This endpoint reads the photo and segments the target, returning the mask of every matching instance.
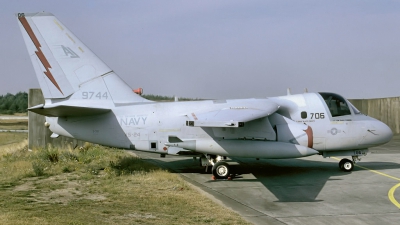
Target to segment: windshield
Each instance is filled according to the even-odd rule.
[[[356,114],[362,114],[353,104],[349,102],[349,104],[352,109],[355,115]]]
[[[322,92],[318,93],[322,96],[326,103],[329,110],[330,110],[332,117],[335,117],[347,115],[351,115],[350,109],[348,104],[346,100],[342,97],[339,95],[333,93],[329,93]],[[354,105],[353,108],[355,108]]]

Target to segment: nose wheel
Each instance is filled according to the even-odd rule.
[[[343,171],[347,172],[351,172],[354,168],[354,164],[353,161],[352,161],[348,159],[345,158],[343,159],[339,162],[339,168]]]

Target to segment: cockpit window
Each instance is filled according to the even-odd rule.
[[[332,117],[335,117],[347,115],[351,115],[351,113],[349,107],[349,106],[344,98],[336,94],[332,93],[326,93],[320,92],[319,94],[322,96],[326,103],[331,113]]]

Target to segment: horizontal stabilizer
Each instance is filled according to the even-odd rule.
[[[112,110],[109,109],[99,108],[79,107],[77,106],[69,106],[61,105],[46,107],[42,104],[29,108],[28,110],[35,113],[46,116],[51,117],[63,117],[68,116],[72,117],[81,116],[86,116],[102,114],[106,113]]]

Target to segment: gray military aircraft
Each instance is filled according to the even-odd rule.
[[[338,94],[322,92],[291,95],[261,99],[211,100],[185,102],[152,102],[137,94],[54,16],[49,13],[40,13],[17,13],[17,17],[25,43],[45,99],[45,104],[29,107],[30,111],[46,116],[46,124],[53,133],[52,137],[56,138],[60,135],[113,147],[152,152],[161,154],[186,155],[199,154],[202,166],[212,166],[212,173],[217,178],[226,178],[230,176],[231,168],[226,162],[226,157],[243,157],[273,159],[296,158],[318,154],[324,157],[339,156],[351,156],[352,160],[343,158],[338,165],[344,171],[351,171],[359,157],[367,154],[369,148],[387,143],[392,137],[392,132],[388,126],[377,120],[362,114],[347,100]]]

